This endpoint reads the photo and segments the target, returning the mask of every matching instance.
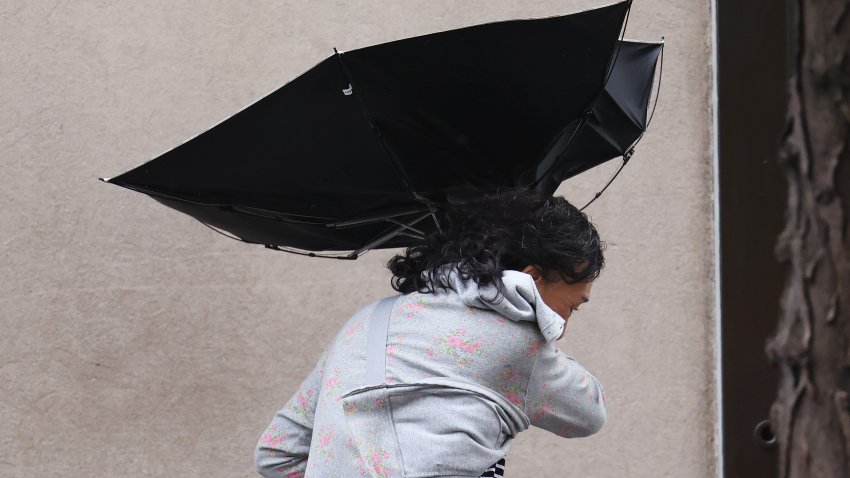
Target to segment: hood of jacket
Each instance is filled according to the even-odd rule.
[[[511,320],[536,322],[547,343],[556,339],[562,334],[566,320],[544,303],[532,276],[521,271],[504,270],[501,277],[505,290],[505,294],[499,294],[495,284],[479,285],[472,278],[464,279],[459,275],[456,264],[446,264],[439,269],[439,274],[443,276],[466,305],[483,309],[490,309]],[[425,270],[420,276],[426,280],[433,280]],[[442,289],[434,288],[439,293]]]

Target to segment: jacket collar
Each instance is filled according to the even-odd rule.
[[[505,293],[498,297],[498,291],[493,283],[481,287],[472,278],[466,279],[461,278],[457,270],[456,264],[446,264],[440,268],[439,274],[447,278],[448,282],[464,303],[469,306],[484,309],[490,309],[511,320],[536,322],[547,343],[556,339],[561,335],[566,322],[563,318],[543,302],[532,276],[521,271],[509,270],[503,271],[501,279],[505,287]],[[422,273],[422,277],[428,280],[427,271]],[[443,291],[438,287],[434,287],[437,294]]]

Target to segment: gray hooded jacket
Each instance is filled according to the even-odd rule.
[[[603,390],[598,381],[572,358],[560,352],[555,343],[566,322],[543,302],[531,276],[518,271],[505,271],[502,277],[507,293],[495,304],[486,301],[497,296],[494,285],[479,287],[474,281],[461,279],[453,267],[442,268],[454,290],[397,295],[365,305],[346,322],[324,350],[316,366],[285,405],[275,415],[255,448],[256,470],[265,477],[316,478],[357,475],[378,478],[477,477],[506,454],[514,436],[532,425],[566,438],[587,436],[598,431],[606,419]]]

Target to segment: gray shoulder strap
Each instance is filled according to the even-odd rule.
[[[375,385],[384,384],[386,379],[386,344],[390,314],[394,304],[402,295],[396,295],[382,299],[376,306],[370,317],[368,328],[367,345],[367,357],[366,361],[367,373],[366,381],[368,385]]]

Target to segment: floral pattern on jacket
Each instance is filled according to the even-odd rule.
[[[586,436],[598,431],[605,419],[604,392],[595,377],[556,347],[553,339],[559,331],[551,324],[559,318],[543,304],[530,304],[538,316],[528,315],[529,285],[534,281],[515,274],[502,281],[519,291],[497,310],[483,307],[469,298],[474,285],[466,284],[464,295],[449,291],[435,294],[415,292],[400,297],[391,311],[386,350],[386,384],[412,383],[432,377],[460,380],[486,387],[526,414],[532,425],[564,437]],[[314,368],[277,413],[260,437],[255,450],[256,470],[264,476],[292,478],[339,476],[339,470],[361,477],[402,478],[406,464],[394,462],[395,450],[384,448],[378,435],[387,431],[367,428],[358,436],[352,435],[347,419],[391,412],[386,399],[346,401],[340,397],[364,385],[368,320],[377,301],[363,307],[345,322],[322,353]],[[451,438],[457,440],[470,439],[474,431]]]

